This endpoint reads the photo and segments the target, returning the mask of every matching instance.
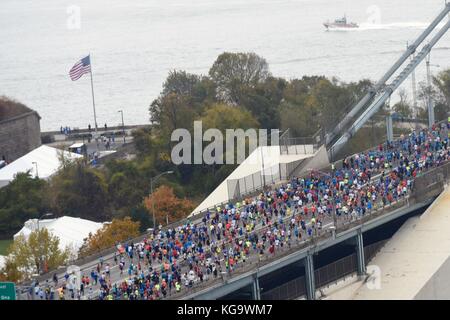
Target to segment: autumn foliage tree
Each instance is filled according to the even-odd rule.
[[[173,188],[163,185],[158,188],[150,195],[144,199],[145,206],[149,212],[153,215],[153,207],[154,205],[156,225],[159,223],[163,224],[168,220],[169,223],[177,221],[186,217],[194,208],[193,202],[185,198],[183,199],[177,197],[174,192]]]
[[[49,233],[47,229],[43,228],[42,229],[31,232],[27,239],[22,234],[16,238],[8,250],[4,268],[0,272],[9,281],[18,282],[29,279],[40,269],[45,272],[56,268],[66,263],[69,259],[70,253],[68,248],[61,250],[59,247],[59,238]]]
[[[118,243],[134,237],[138,237],[139,233],[140,222],[132,221],[130,217],[126,217],[122,219],[113,219],[110,224],[105,224],[102,229],[98,230],[94,235],[90,234],[88,238],[85,240],[83,245],[80,249],[79,256],[86,256],[105,249],[112,247]]]

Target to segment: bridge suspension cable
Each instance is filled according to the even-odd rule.
[[[331,157],[339,151],[344,145],[380,108],[388,99],[391,95],[408,77],[430,52],[433,47],[442,37],[450,27],[450,19],[425,46],[424,45],[420,52],[415,55],[408,64],[394,80],[390,84],[386,85],[386,83],[401,67],[406,62],[409,57],[415,53],[419,46],[431,33],[447,15],[450,11],[450,3],[446,3],[444,9],[433,21],[430,25],[417,39],[413,44],[408,46],[406,51],[381,79],[377,83],[358,103],[340,123],[336,127],[331,133],[326,136],[326,143],[329,148],[328,150]]]

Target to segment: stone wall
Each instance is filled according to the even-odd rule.
[[[26,113],[0,121],[0,160],[4,159],[8,162],[11,162],[31,151],[41,145],[40,124],[40,117],[36,111],[31,111]]]

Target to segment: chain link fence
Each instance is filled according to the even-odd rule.
[[[227,180],[227,185],[228,195],[230,199],[239,199],[263,190],[265,186],[274,185],[289,180],[292,174],[301,163],[304,160],[298,160],[287,163],[281,163],[264,169],[238,179],[231,179]]]

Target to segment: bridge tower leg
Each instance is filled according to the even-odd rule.
[[[258,276],[256,275],[255,275],[253,280],[252,287],[253,300],[261,300],[260,289]]]
[[[366,269],[364,253],[363,235],[361,229],[359,229],[356,238],[356,243],[357,263],[357,271],[358,277],[362,277],[362,276],[366,275]]]
[[[315,283],[314,270],[314,266],[313,255],[308,251],[307,255],[304,259],[306,287],[307,297],[308,300],[315,300],[316,296],[315,291]]]
[[[393,137],[393,122],[392,115],[390,114],[386,116],[386,121],[387,135],[387,139],[390,143],[391,142],[394,140]]]

